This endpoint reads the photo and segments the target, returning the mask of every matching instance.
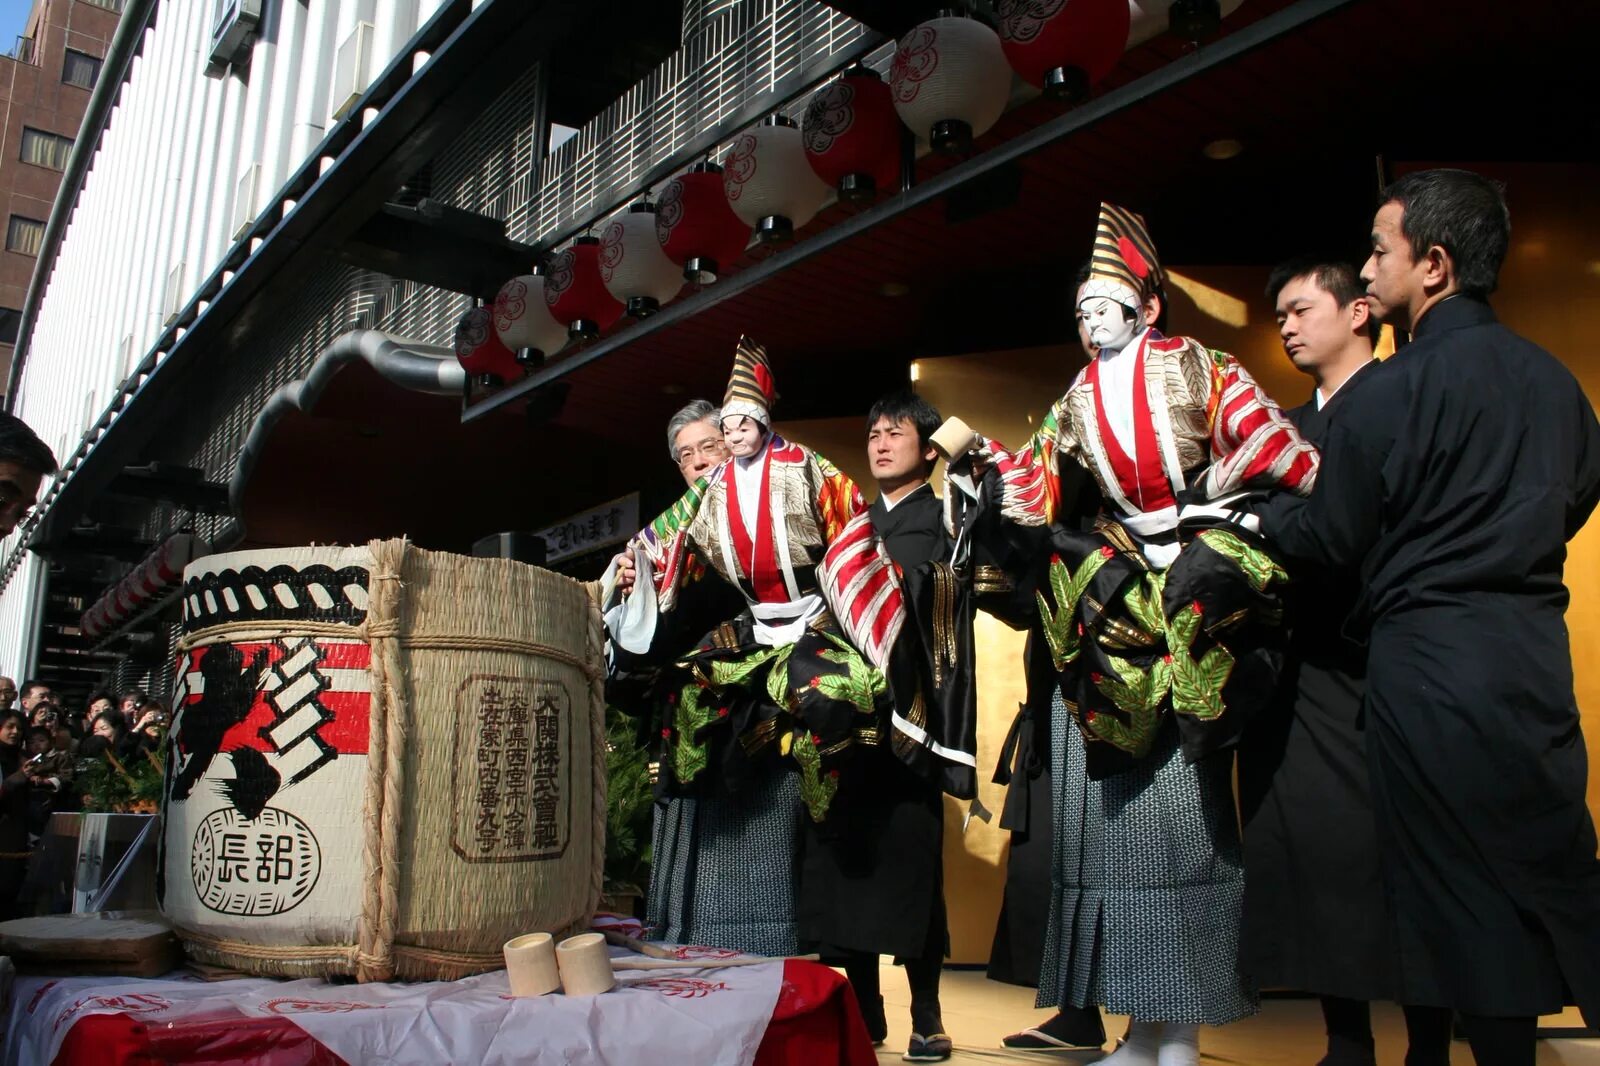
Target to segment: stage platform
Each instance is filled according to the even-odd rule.
[[[1101,1056],[1094,1053],[1008,1051],[1000,1046],[1001,1037],[1048,1018],[1053,1011],[1033,1009],[1034,990],[988,981],[981,971],[945,970],[941,985],[944,1023],[956,1046],[953,1064],[1090,1063]],[[1315,1000],[1268,998],[1260,1015],[1223,1028],[1205,1030],[1201,1046],[1203,1062],[1233,1066],[1313,1066],[1325,1052],[1320,1011]],[[899,1063],[909,1034],[909,994],[902,969],[887,964],[882,967],[881,983],[889,1025],[889,1040],[877,1051],[880,1064]],[[1405,1031],[1401,1011],[1390,1004],[1374,1006],[1374,1025],[1380,1066],[1398,1066],[1404,1059]],[[1540,1041],[1538,1066],[1600,1066],[1600,1039],[1555,1039]],[[1541,1022],[1546,1026],[1579,1027],[1583,1023],[1575,1009]],[[1459,1040],[1452,1045],[1452,1066],[1471,1066],[1473,1060],[1466,1044]],[[1108,1015],[1105,1028],[1113,1037],[1122,1031],[1126,1019]]]

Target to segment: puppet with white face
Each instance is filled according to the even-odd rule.
[[[1160,331],[1163,271],[1142,217],[1103,203],[1091,259],[1072,301],[1078,324],[1096,351],[1023,448],[1013,451],[966,431],[983,480],[957,531],[1017,589],[1038,588],[1027,604],[1049,664],[1035,656],[1030,686],[1053,687],[1050,742],[1057,813],[1051,918],[1038,1006],[1099,1007],[1133,1016],[1127,1044],[1106,1061],[1117,1066],[1198,1063],[1197,1020],[1220,1025],[1255,1011],[1255,992],[1237,975],[1243,872],[1226,762],[1206,756],[1227,748],[1277,685],[1270,631],[1281,621],[1283,570],[1248,527],[1231,523],[1225,507],[1243,491],[1275,490],[1310,493],[1318,455],[1234,358],[1186,337],[1165,338]],[[1090,895],[1104,900],[1094,933],[1076,929],[1073,914]],[[1077,498],[1073,462],[1088,470],[1099,490],[1099,514],[1088,513],[1092,492]],[[956,485],[968,467],[959,453],[950,463]],[[1089,872],[1085,855],[1118,856]]]
[[[1142,217],[1115,205],[1103,204],[1091,259],[1075,290],[1075,316],[1096,352],[1024,447],[1013,452],[974,434],[976,456],[995,471],[984,485],[1004,522],[1050,531],[1052,568],[1067,568],[1042,591],[1041,603],[1059,671],[1080,667],[1079,648],[1096,661],[1084,691],[1071,694],[1086,736],[1135,756],[1146,754],[1157,735],[1148,720],[1175,709],[1181,722],[1190,710],[1209,732],[1223,716],[1220,692],[1230,675],[1219,666],[1203,687],[1186,675],[1175,703],[1159,695],[1168,643],[1189,632],[1186,614],[1171,628],[1153,607],[1170,593],[1189,595],[1172,610],[1210,609],[1212,585],[1191,586],[1185,552],[1209,563],[1212,544],[1256,550],[1248,526],[1180,535],[1180,519],[1216,519],[1230,502],[1246,491],[1279,490],[1308,494],[1314,482],[1318,455],[1234,358],[1187,337],[1165,337],[1156,325],[1162,315],[1164,272]],[[1060,524],[1075,502],[1065,498],[1058,462],[1077,462],[1092,475],[1102,500],[1095,532],[1067,534]],[[1133,593],[1108,579],[1117,571],[1150,587]],[[1196,647],[1207,644],[1219,630],[1206,625]],[[1202,687],[1207,693],[1204,707],[1188,707]],[[1090,639],[1098,633],[1120,634],[1107,645]],[[1228,618],[1242,605],[1216,603]],[[1089,589],[1101,566],[1108,573]]]
[[[1102,352],[1120,352],[1146,328],[1144,305],[1136,293],[1124,286],[1090,281],[1083,286],[1078,306],[1077,318],[1084,323],[1091,343]]]

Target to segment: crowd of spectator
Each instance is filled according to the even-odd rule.
[[[19,687],[12,678],[0,677],[0,920],[16,916],[17,900],[31,852],[38,846],[53,813],[83,809],[86,799],[78,780],[96,761],[111,757],[124,766],[145,752],[158,753],[170,718],[167,706],[136,689],[117,694],[104,690],[94,690],[80,708],[68,707],[45,680],[28,680]]]

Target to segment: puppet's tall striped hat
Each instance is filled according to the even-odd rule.
[[[774,381],[765,347],[745,336],[741,336],[736,350],[734,364],[721,412],[723,418],[747,416],[770,428],[771,422],[770,410],[776,399]]]
[[[1144,220],[1139,214],[1109,203],[1102,203],[1088,277],[1081,298],[1108,297],[1130,306],[1139,306],[1163,283],[1164,275]]]

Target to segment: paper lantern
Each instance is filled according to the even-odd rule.
[[[895,188],[899,179],[901,127],[889,89],[874,72],[860,64],[851,64],[838,79],[820,88],[810,99],[802,125],[802,139],[808,161],[817,176],[837,189],[842,198],[853,201],[869,201],[878,189]]]
[[[669,181],[661,190],[656,209],[657,239],[670,261],[680,266],[685,280],[697,284],[712,284],[742,255],[750,237],[750,228],[731,210],[724,189],[724,172],[720,166],[707,162],[696,165]]]
[[[983,23],[961,16],[945,15],[917,25],[898,42],[889,82],[895,107],[903,123],[941,153],[964,151],[975,138],[990,130],[1003,112],[1009,98],[1012,74],[997,34]]]
[[[501,342],[522,360],[525,351],[527,361],[534,362],[556,355],[568,342],[567,328],[552,316],[545,299],[545,276],[535,273],[513,278],[501,287],[492,305],[494,329]]]
[[[657,231],[656,207],[648,203],[635,203],[625,213],[609,222],[601,241],[599,260],[601,277],[608,291],[624,304],[628,315],[638,318],[652,314],[678,294],[685,281],[677,265],[663,252]]]
[[[813,218],[827,197],[829,189],[808,164],[800,130],[791,119],[775,115],[764,120],[758,127],[739,136],[724,162],[724,192],[735,215],[754,228],[760,241],[785,240]]]
[[[1129,36],[1130,12],[1128,0],[998,0],[999,34],[1005,56],[1018,75],[1054,98],[1076,103],[1088,98],[1090,87],[1109,74],[1124,51]]]
[[[492,308],[481,305],[466,312],[458,322],[455,338],[455,350],[458,361],[466,371],[484,385],[500,384],[520,376],[522,369],[511,350],[499,338],[494,331]]]
[[[624,305],[609,293],[601,276],[599,263],[600,241],[592,236],[582,236],[552,260],[545,282],[545,297],[552,316],[567,327],[571,338],[589,340],[615,323],[623,315]]]

